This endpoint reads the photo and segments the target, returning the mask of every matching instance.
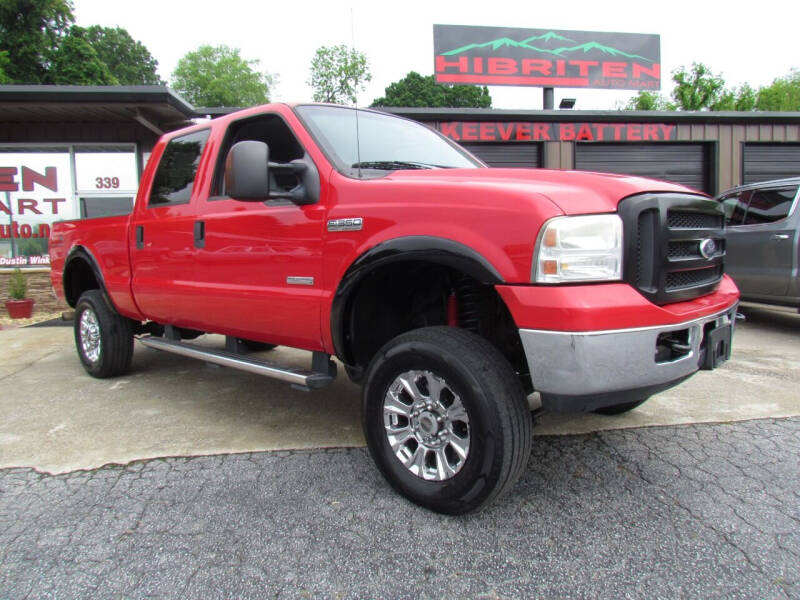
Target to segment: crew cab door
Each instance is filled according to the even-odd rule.
[[[202,231],[202,240],[196,249],[197,285],[203,291],[192,309],[207,322],[205,330],[277,344],[313,350],[322,350],[320,319],[322,292],[322,248],[325,212],[323,199],[313,204],[302,205],[285,199],[258,201],[239,201],[226,196],[224,185],[225,159],[230,148],[237,142],[251,140],[268,144],[270,162],[286,163],[298,159],[310,159],[281,115],[267,113],[231,123],[222,143],[209,196],[200,201],[196,227]],[[290,190],[297,182],[291,174],[271,173],[271,187]]]
[[[195,271],[193,233],[196,210],[192,201],[195,195],[195,179],[200,168],[210,131],[202,129],[171,139],[163,149],[150,189],[141,191],[131,221],[129,248],[132,273],[132,289],[137,304],[144,315],[160,323],[190,326],[186,321],[186,307],[191,306],[198,292],[193,280]]]
[[[727,245],[726,269],[736,282],[745,297],[769,297],[778,298],[787,295],[794,262],[794,242],[797,231],[797,185],[758,188],[746,192],[746,211],[737,215],[735,219],[729,219],[726,233]]]

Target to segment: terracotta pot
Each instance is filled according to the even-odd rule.
[[[10,299],[5,301],[5,305],[9,316],[13,319],[30,318],[32,315],[34,303],[34,299],[28,299],[16,300]]]

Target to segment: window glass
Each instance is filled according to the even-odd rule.
[[[126,215],[132,213],[133,203],[133,197],[112,196],[108,197],[90,196],[90,197],[80,197],[80,206],[81,218],[91,218],[122,215]]]
[[[306,105],[295,108],[312,134],[341,172],[354,176],[362,170],[373,171],[372,176],[381,176],[394,169],[444,168],[472,168],[481,166],[457,146],[429,128],[419,123],[389,115],[340,107],[316,105]]]
[[[745,190],[744,192],[737,192],[724,197],[720,200],[723,206],[726,220],[726,225],[731,226],[742,225],[745,218],[747,206],[747,202],[750,192]]]
[[[265,115],[232,123],[228,131],[219,156],[212,192],[212,196],[225,196],[224,181],[224,172],[227,155],[233,145],[242,141],[257,141],[266,143],[269,150],[269,162],[287,163],[305,157],[305,151],[299,143],[286,123],[277,115]],[[271,190],[289,191],[298,184],[297,176],[290,173],[279,172],[272,170],[270,174],[270,186]]]
[[[745,215],[744,225],[750,225],[775,222],[785,218],[789,213],[797,191],[797,186],[759,190],[754,190],[751,194],[750,200],[746,216]]]
[[[189,202],[195,177],[204,146],[209,136],[209,130],[206,129],[173,139],[167,145],[162,156],[154,178],[149,200],[149,205],[156,205],[182,203]]]

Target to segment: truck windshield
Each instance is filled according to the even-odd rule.
[[[296,111],[318,143],[341,173],[357,178],[360,170],[362,177],[372,177],[385,175],[387,171],[403,169],[473,168],[484,166],[453,143],[424,125],[405,119],[369,111],[357,111],[352,108],[321,105],[306,105],[296,107]]]

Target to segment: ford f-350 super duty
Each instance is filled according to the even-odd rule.
[[[152,150],[131,214],[57,223],[51,237],[52,284],[74,309],[77,355],[90,376],[111,378],[130,369],[135,338],[145,346],[278,378],[305,390],[323,387],[336,377],[335,355],[353,380],[362,383],[362,423],[369,451],[388,482],[409,499],[437,511],[456,514],[482,507],[512,487],[527,463],[532,437],[532,420],[527,397],[536,391],[545,410],[623,413],[702,369],[712,369],[729,357],[738,290],[724,272],[724,215],[717,202],[679,185],[628,176],[536,169],[491,169],[452,142],[422,124],[378,112],[328,105],[272,105],[249,109],[165,135]],[[285,367],[267,359],[274,344],[310,351],[309,370]],[[190,343],[204,332],[226,335],[225,350]]]

